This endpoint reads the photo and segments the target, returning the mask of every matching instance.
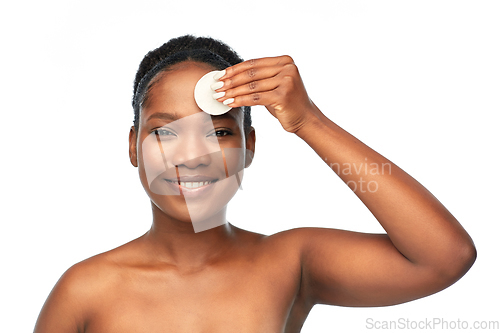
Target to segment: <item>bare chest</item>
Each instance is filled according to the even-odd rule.
[[[238,332],[273,333],[284,332],[291,310],[297,306],[297,294],[300,282],[300,268],[288,260],[271,259],[265,258],[238,261],[223,267],[207,268],[199,272],[181,272],[174,270],[166,270],[149,272],[131,271],[123,274],[118,282],[97,299],[84,333],[128,333],[209,332],[213,333],[234,331]]]

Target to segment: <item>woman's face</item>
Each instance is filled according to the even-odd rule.
[[[173,218],[184,222],[201,223],[221,212],[236,192],[243,175],[243,169],[249,165],[253,154],[255,138],[253,130],[245,137],[243,125],[243,113],[238,107],[221,116],[211,116],[200,110],[194,99],[194,87],[201,77],[214,69],[207,65],[190,61],[175,65],[162,74],[151,90],[141,112],[138,133],[132,130],[130,140],[130,155],[132,163],[139,168],[141,182],[152,201],[163,213]]]

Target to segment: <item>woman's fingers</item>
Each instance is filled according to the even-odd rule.
[[[250,60],[227,68],[223,76],[219,78],[220,82],[211,86],[214,90],[214,98],[233,108],[244,106],[264,105],[271,114],[278,119],[285,130],[294,133],[313,116],[317,116],[314,106],[308,96],[297,68],[291,57],[287,56],[264,58]]]
[[[257,92],[245,95],[238,95],[237,97],[231,98],[226,99],[225,101],[227,105],[234,108],[244,106],[267,105],[273,104],[276,99],[276,89],[271,91]]]
[[[255,59],[248,60],[244,62],[237,64],[226,69],[226,73],[221,79],[224,80],[231,78],[239,74],[246,72],[246,77],[251,77],[254,70],[264,67],[281,67],[289,63],[294,64],[293,59],[289,56],[281,56],[277,57],[271,57]]]
[[[218,89],[216,94],[215,92],[215,97],[220,96],[219,98],[217,98],[218,101],[223,102],[227,99],[232,98],[239,96],[249,95],[274,90],[279,86],[280,82],[280,78],[276,76],[273,77],[264,79],[250,82],[246,84],[237,86],[236,88],[230,89],[225,91],[223,96],[221,96]]]
[[[278,101],[266,103],[266,99],[261,99],[261,93],[275,90],[289,80],[283,80],[287,76],[291,77],[299,75],[291,57],[285,56],[280,57],[264,58],[246,61],[226,69],[226,74],[219,80],[224,83],[222,87],[215,89],[214,98],[231,106],[235,107],[236,102],[231,100],[237,99],[239,105],[244,100],[250,102],[246,106],[259,105],[269,105]]]
[[[226,69],[226,74],[219,80],[224,83],[223,87],[217,89],[217,92],[225,91],[251,82],[268,78],[278,75],[287,64],[293,64],[292,58],[288,56],[283,56],[279,57],[275,57],[255,59],[249,60]]]
[[[266,79],[274,77],[280,73],[283,67],[279,66],[268,66],[264,67],[258,66],[260,67],[253,67],[234,75],[227,77],[227,75],[223,77],[220,81],[223,82],[223,86],[215,91],[219,92],[226,91],[255,82]]]

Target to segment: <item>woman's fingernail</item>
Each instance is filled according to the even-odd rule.
[[[225,92],[219,92],[214,94],[213,93],[213,98],[216,100],[224,96],[225,94]]]
[[[230,98],[228,99],[227,99],[224,101],[223,102],[224,105],[226,105],[230,104],[234,102],[234,98]]]
[[[216,74],[214,75],[214,79],[217,80],[218,80],[226,74],[226,72],[227,71],[224,70],[220,71]]]
[[[212,90],[216,90],[220,88],[224,85],[224,82],[220,81],[217,82],[212,84],[211,87]]]

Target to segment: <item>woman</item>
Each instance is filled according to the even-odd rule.
[[[40,314],[35,329],[37,333],[92,332],[299,332],[311,308],[316,304],[351,306],[383,306],[407,302],[442,290],[460,279],[473,264],[476,254],[474,245],[468,234],[439,201],[421,185],[398,167],[329,120],[309,99],[293,60],[287,56],[243,61],[229,47],[213,39],[184,36],[172,40],[145,56],[136,75],[133,104],[136,117],[129,136],[130,158],[152,203],[153,221],[151,229],[144,235],[122,246],[80,262],[66,271],[51,292]],[[288,133],[293,133],[305,141],[357,195],[378,220],[388,234],[370,234],[323,228],[298,228],[267,236],[239,229],[225,220],[226,205],[238,188],[243,169],[250,166],[255,148],[255,131],[251,126],[249,105],[264,105]],[[213,70],[219,70],[218,84],[213,85],[214,98],[233,108],[223,116],[209,116],[197,106],[193,92],[199,79]]]

